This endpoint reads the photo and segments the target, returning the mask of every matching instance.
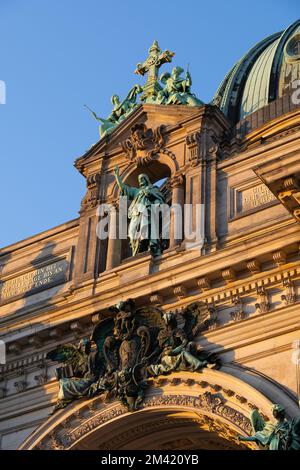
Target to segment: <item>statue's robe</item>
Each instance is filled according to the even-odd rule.
[[[268,447],[269,450],[280,450],[284,449],[285,445],[286,437],[289,430],[289,423],[286,419],[282,421],[265,422],[257,410],[253,410],[250,417],[251,422],[253,429],[255,432],[254,437],[258,444],[264,447]]]
[[[207,361],[205,357],[200,355],[199,357],[194,356],[190,351],[192,343],[187,341],[185,333],[180,329],[175,329],[172,331],[165,329],[160,331],[158,338],[159,347],[162,349],[158,364],[149,365],[148,369],[151,374],[152,375],[156,376],[169,373],[173,371],[182,370],[187,370],[194,371],[202,368],[207,365]]]
[[[158,243],[159,235],[159,228],[151,227],[151,220],[150,213],[151,205],[165,203],[164,198],[159,188],[151,184],[148,178],[148,185],[142,188],[131,187],[123,184],[121,195],[123,196],[127,196],[129,200],[132,200],[128,212],[128,217],[130,221],[128,230],[128,234],[132,250],[134,256],[138,251],[141,241],[147,240]],[[151,235],[151,231],[156,234],[152,239]]]
[[[82,377],[63,378],[58,381],[60,386],[58,396],[58,402],[66,402],[71,401],[82,396],[87,395],[90,387],[95,381],[99,374],[100,370],[96,370],[99,368],[98,359],[98,352],[91,352],[86,359],[86,364],[85,369],[82,370]]]

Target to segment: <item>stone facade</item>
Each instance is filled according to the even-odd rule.
[[[300,279],[299,183],[300,113],[299,108],[269,121],[239,140],[232,136],[230,123],[216,106],[190,108],[182,106],[161,106],[148,104],[139,106],[110,136],[102,139],[74,163],[86,180],[87,189],[77,219],[2,249],[0,253],[0,336],[6,342],[7,363],[0,368],[0,432],[2,449],[31,448],[97,448],[107,449],[110,444],[115,448],[197,448],[199,441],[195,429],[201,430],[201,445],[210,448],[233,448],[238,445],[236,433],[250,434],[248,412],[256,407],[267,416],[271,403],[281,402],[290,417],[297,416],[300,378],[298,359]],[[195,300],[205,301],[214,313],[214,321],[199,339],[200,345],[219,355],[223,363],[221,370],[193,374],[182,372],[154,381],[143,408],[151,411],[152,421],[142,410],[131,415],[117,403],[103,403],[102,398],[78,402],[48,419],[48,414],[55,401],[58,388],[54,375],[55,366],[45,359],[47,352],[59,344],[75,341],[89,334],[97,321],[110,315],[108,307],[128,298],[134,298],[138,306],[159,305],[164,311],[179,310]],[[154,183],[166,177],[171,202],[204,205],[205,245],[190,249],[186,240],[172,237],[172,216],[170,245],[158,258],[152,258],[148,252],[129,258],[125,241],[115,240],[100,241],[95,233],[99,218],[97,210],[99,203],[114,203],[118,214],[118,190],[113,174],[114,165],[119,166],[125,184],[136,184],[137,173],[146,172]],[[141,151],[129,152],[131,130],[137,123],[152,131],[152,137]],[[98,430],[106,426],[110,441],[97,442]],[[147,425],[164,439],[147,440]],[[127,430],[133,428],[142,441],[130,440]],[[170,436],[169,429],[176,418],[178,434]],[[113,423],[117,419],[122,426],[117,433]],[[189,431],[180,435],[186,426]]]

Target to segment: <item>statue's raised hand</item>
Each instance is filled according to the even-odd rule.
[[[118,178],[119,174],[119,168],[117,164],[114,169],[114,173],[116,177],[117,176]]]

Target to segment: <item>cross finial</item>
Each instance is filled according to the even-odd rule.
[[[158,82],[158,73],[159,69],[164,63],[171,62],[174,53],[168,50],[162,52],[160,48],[157,40],[155,40],[149,50],[149,55],[146,60],[142,63],[138,63],[136,69],[134,73],[144,76],[147,72],[148,74],[147,81],[144,87],[144,93],[141,99],[145,100],[152,96],[154,97],[161,88]]]

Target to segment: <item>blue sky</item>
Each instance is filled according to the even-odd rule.
[[[5,246],[77,217],[81,199],[85,191],[85,181],[73,167],[73,161],[98,140],[97,124],[82,105],[86,103],[104,118],[110,113],[110,96],[115,93],[123,97],[136,82],[143,84],[143,80],[132,73],[137,63],[144,60],[154,39],[158,40],[161,47],[176,52],[173,63],[185,67],[189,63],[193,81],[193,91],[205,102],[210,101],[220,82],[231,67],[254,43],[275,32],[282,30],[299,17],[299,4],[297,0],[210,1],[191,0],[186,2],[176,0],[143,2],[135,0],[115,0],[110,2],[98,0],[0,0],[0,79],[6,82],[6,105],[0,105],[0,182],[1,214],[0,246]]]

